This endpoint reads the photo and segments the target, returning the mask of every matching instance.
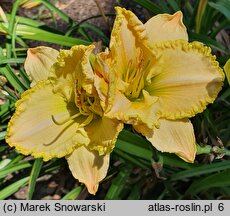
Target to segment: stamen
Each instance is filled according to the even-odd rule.
[[[83,104],[85,99],[85,94],[83,93],[82,92],[80,96],[81,104]]]
[[[130,83],[134,80],[137,75],[138,77],[138,75],[140,72],[140,70],[138,66],[137,69],[133,70],[131,74],[130,73],[129,82]]]
[[[90,123],[93,119],[94,118],[94,114],[92,113],[89,115],[83,111],[84,112],[80,112],[76,114],[61,122],[57,121],[53,115],[51,116],[53,121],[56,125],[62,125],[66,123],[75,118],[79,117],[81,115],[88,115],[86,119],[79,125],[78,124],[77,129],[78,131],[79,127],[83,127],[89,124],[90,124]],[[44,146],[49,146],[56,142],[60,137],[74,122],[72,122],[66,126],[51,142],[47,143],[43,143]]]
[[[89,97],[87,97],[87,101],[91,107],[93,104],[93,102],[91,101]]]
[[[147,71],[147,69],[149,66],[151,61],[148,59],[147,62],[148,63],[144,65],[144,68],[142,65],[143,69],[141,70],[146,71]]]
[[[57,125],[62,125],[70,121],[71,120],[72,120],[80,116],[81,115],[83,114],[80,112],[76,114],[72,116],[71,116],[68,118],[62,121],[57,121],[54,116],[53,114],[51,117],[53,122]]]
[[[82,115],[90,115],[86,112],[85,111],[82,107],[79,107],[79,110]]]
[[[43,143],[44,146],[50,146],[51,145],[58,140],[59,136],[55,136],[57,137],[55,138],[50,142],[48,143]]]
[[[125,76],[125,82],[128,82],[129,80],[129,78],[131,70],[132,64],[132,60],[130,60],[129,59],[128,66]]]
[[[73,123],[73,122],[69,124],[65,127],[65,128],[60,131],[60,132],[51,142],[47,143],[43,143],[44,146],[49,146],[56,142],[61,136]]]
[[[94,114],[93,113],[89,115],[84,122],[79,125],[82,127],[83,127],[87,125],[93,120]]]
[[[143,76],[141,76],[140,79],[137,80],[136,89],[134,89],[134,92],[133,90],[132,95],[134,98],[139,96],[140,93],[143,87],[144,83]]]

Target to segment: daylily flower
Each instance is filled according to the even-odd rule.
[[[160,14],[153,17],[144,24],[130,11],[117,7],[116,10],[117,14],[111,36],[110,47],[110,53],[105,60],[111,73],[116,73],[116,89],[110,89],[110,95],[115,95],[112,108],[105,114],[110,118],[121,120],[126,123],[132,124],[137,131],[142,134],[160,151],[174,153],[187,162],[193,162],[195,157],[196,151],[195,138],[192,124],[188,118],[192,117],[196,114],[202,112],[208,104],[214,101],[223,84],[224,75],[215,58],[211,53],[211,49],[198,42],[193,42],[189,43],[186,28],[182,21],[182,13],[179,11],[172,15],[166,14]]]
[[[224,66],[224,70],[229,84],[230,86],[230,59],[229,59]]]
[[[107,85],[103,86],[108,79],[99,71],[100,67],[96,67],[99,58],[92,53],[94,46],[90,46],[75,46],[68,50],[62,50],[59,52],[51,48],[45,47],[41,47],[33,48],[28,50],[28,56],[25,63],[25,68],[31,79],[33,87],[25,92],[16,104],[16,111],[9,123],[7,133],[6,139],[10,146],[14,147],[20,152],[25,155],[30,154],[37,158],[42,158],[46,161],[56,157],[60,158],[65,156],[74,177],[86,185],[90,193],[95,194],[98,188],[99,182],[106,176],[109,164],[110,153],[114,147],[114,144],[119,133],[123,129],[123,124],[116,119],[112,120],[104,116],[104,110],[110,104],[110,99],[106,98],[107,92],[100,91],[100,96],[96,88],[108,90]],[[90,65],[95,63],[96,72]]]

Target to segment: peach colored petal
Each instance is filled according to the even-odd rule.
[[[34,86],[37,82],[41,80],[45,80],[48,78],[50,69],[53,64],[57,61],[58,51],[52,48],[43,46],[38,46],[40,47],[33,48],[29,48],[27,52],[27,57],[24,65],[26,72],[32,81],[31,86]]]
[[[81,182],[85,184],[89,192],[90,193],[95,195],[98,189],[99,183],[102,179],[104,179],[107,173],[109,165],[109,158],[110,158],[109,154],[104,156],[99,156],[98,152],[96,151],[90,151],[86,148],[83,146],[76,149],[75,150],[72,154],[66,157],[70,169],[74,177],[80,181]]]
[[[23,94],[21,99],[16,104],[16,111],[14,115],[11,119],[8,126],[6,141],[8,142],[10,146],[15,147],[23,154],[31,154],[35,157],[41,157],[46,161],[55,157],[62,157],[71,153],[76,146],[84,144],[88,144],[89,140],[85,131],[80,125],[79,119],[71,120],[63,124],[59,125],[52,120],[52,115],[58,122],[69,118],[78,111],[74,103],[68,103],[65,98],[64,98],[58,94],[54,94],[52,90],[52,86],[48,80],[38,82],[33,88],[28,90]]]
[[[188,41],[188,36],[186,28],[182,21],[183,17],[182,11],[178,11],[172,15],[166,14],[159,14],[149,19],[144,25],[145,26],[148,39],[150,45],[152,45],[159,42],[173,40],[182,39]]]
[[[207,104],[212,103],[221,89],[223,84],[224,76],[223,72],[211,52],[210,48],[204,46],[198,42],[188,43],[188,42],[179,40],[179,41],[164,42],[156,45],[154,50],[156,50],[157,59],[152,71],[148,78],[150,81],[146,88],[150,95],[159,97],[159,107],[161,107],[161,117],[169,119],[176,119],[180,118],[191,117],[205,109]]]
[[[195,158],[196,152],[195,137],[192,124],[191,123],[188,119],[184,119],[173,121],[164,119],[160,119],[160,124],[159,128],[151,132],[148,128],[148,130],[142,127],[140,128],[136,128],[136,130],[144,135],[152,144],[157,150],[164,152],[174,153],[187,162],[193,162]]]

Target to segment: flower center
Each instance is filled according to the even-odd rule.
[[[144,86],[144,81],[143,76],[141,72],[141,64],[137,64],[137,68],[132,68],[132,63],[130,60],[128,68],[126,73],[125,82],[129,84],[128,88],[126,89],[125,94],[129,99],[135,99],[139,97],[140,93]]]
[[[131,100],[134,100],[140,97],[141,92],[145,85],[145,80],[146,70],[149,64],[149,61],[146,63],[142,57],[142,56],[141,52],[139,56],[136,60],[135,65],[132,60],[129,61],[127,70],[124,74],[123,80],[127,83],[129,84],[127,88],[124,93],[125,93],[126,97]]]
[[[88,95],[84,89],[81,88],[76,90],[75,103],[79,110],[82,115],[89,115],[92,113],[102,116],[103,111],[100,105],[100,100],[98,96],[97,98],[97,95],[94,96],[94,94]],[[96,92],[94,93],[97,94]]]

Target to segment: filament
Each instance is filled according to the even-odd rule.
[[[68,118],[62,121],[57,121],[54,116],[55,115],[51,115],[52,121],[57,125],[62,125],[70,121],[71,120],[72,120],[80,116],[82,114],[80,112],[76,114],[72,116],[71,116]]]
[[[93,104],[93,102],[91,101],[89,97],[87,97],[87,101],[91,107]]]
[[[80,127],[83,127],[87,125],[93,120],[94,114],[90,114],[83,123],[80,124]]]
[[[48,143],[43,143],[44,146],[49,146],[56,142],[60,137],[74,122],[72,122],[72,123],[66,126],[52,141]],[[71,120],[75,118],[76,118],[82,114],[80,113],[78,113],[65,120],[61,122],[57,122],[57,121],[52,114],[52,120],[53,120],[55,124],[60,125],[62,125]],[[77,126],[77,131],[78,129],[78,128],[83,127],[89,124],[90,124],[90,123],[93,119],[94,118],[94,114],[90,114],[82,123]]]
[[[43,143],[44,146],[49,146],[56,142],[60,137],[73,123],[72,121],[72,123],[68,125],[62,130],[61,131],[51,142],[47,143]]]

